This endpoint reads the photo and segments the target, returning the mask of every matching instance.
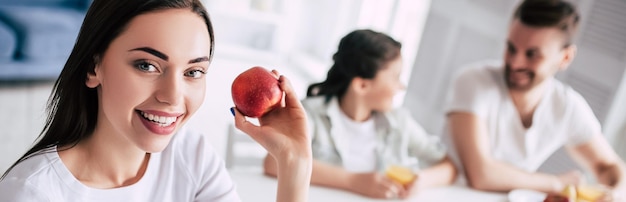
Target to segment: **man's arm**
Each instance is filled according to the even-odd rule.
[[[568,147],[568,150],[574,155],[576,160],[585,166],[594,173],[599,183],[606,185],[613,188],[618,192],[626,195],[626,183],[624,179],[626,174],[626,167],[624,163],[614,151],[602,134],[596,134],[588,142],[572,147]]]
[[[462,112],[453,112],[448,115],[448,122],[455,147],[464,167],[466,176],[471,187],[482,190],[491,191],[508,191],[521,188],[536,190],[549,193],[558,193],[565,187],[567,179],[565,179],[567,175],[562,177],[539,173],[530,173],[500,161],[493,159],[490,153],[490,147],[486,127],[486,123],[472,113]]]

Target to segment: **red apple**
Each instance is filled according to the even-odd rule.
[[[262,67],[255,66],[243,72],[234,79],[231,89],[232,96],[235,106],[243,115],[254,118],[263,116],[266,113],[280,106],[283,93],[279,86],[279,83],[276,77],[269,71]]]

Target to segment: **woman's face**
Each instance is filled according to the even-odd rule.
[[[147,152],[157,152],[163,150],[167,145],[176,131],[183,125],[200,106],[204,99],[205,91],[205,74],[209,65],[209,58],[210,40],[207,26],[202,17],[187,9],[168,9],[140,15],[131,20],[127,26],[117,38],[113,40],[100,59],[95,68],[95,74],[89,74],[85,85],[92,88],[97,87],[99,99],[99,110],[96,133],[108,133],[103,135],[119,138],[123,138],[132,143],[140,149]]]
[[[402,57],[400,56],[386,63],[384,67],[378,71],[375,77],[371,81],[372,83],[365,97],[370,106],[372,110],[382,112],[389,111],[393,106],[393,99],[396,94],[405,88],[404,84],[400,80],[400,74],[402,70]]]

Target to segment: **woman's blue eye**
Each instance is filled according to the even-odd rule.
[[[140,70],[142,71],[149,72],[153,72],[157,71],[157,68],[155,66],[148,62],[144,61],[140,61],[136,63],[135,62],[135,67]]]
[[[200,70],[191,70],[193,71],[189,71],[185,73],[185,76],[195,78],[200,78],[205,74],[207,74],[204,71]]]

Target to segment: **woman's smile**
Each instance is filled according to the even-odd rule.
[[[150,131],[156,134],[161,135],[168,135],[173,133],[178,123],[178,119],[182,117],[183,113],[169,113],[157,111],[146,111],[136,110],[136,113],[139,117],[144,126]]]

